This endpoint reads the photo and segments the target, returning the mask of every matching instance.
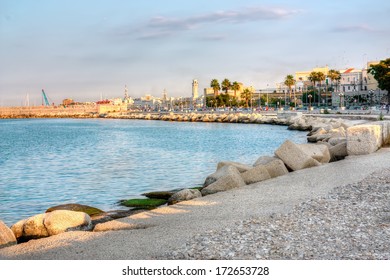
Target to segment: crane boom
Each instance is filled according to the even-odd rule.
[[[43,89],[42,88],[42,92],[44,103],[45,101],[45,106],[50,106],[48,99]]]

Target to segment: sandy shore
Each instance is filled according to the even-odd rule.
[[[102,232],[70,232],[5,248],[0,250],[0,259],[165,259],[170,252],[180,250],[189,241],[205,232],[222,230],[244,220],[254,218],[258,221],[266,221],[275,215],[290,213],[294,207],[303,202],[326,195],[331,192],[334,188],[358,182],[368,177],[373,173],[390,167],[390,148],[383,148],[376,153],[364,156],[349,157],[344,160],[308,169],[293,172],[283,176],[229,191],[212,195],[143,213],[115,221],[112,225],[117,228],[130,227],[141,227],[141,229],[132,229]]]

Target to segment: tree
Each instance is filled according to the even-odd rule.
[[[246,105],[247,109],[249,107],[248,104],[249,101],[252,97],[253,93],[250,89],[246,88],[241,94],[241,98],[245,100]]]
[[[333,89],[333,82],[336,81],[336,90],[337,92],[337,87],[341,78],[341,75],[339,71],[337,70],[332,69],[330,70],[329,71],[327,76],[331,79],[331,86]]]
[[[210,84],[210,85],[213,89],[214,90],[214,94],[215,98],[217,96],[220,89],[220,85],[217,79],[213,79]]]
[[[222,88],[222,90],[224,90],[227,95],[229,89],[231,88],[231,84],[229,80],[226,77],[222,82],[221,84]]]
[[[231,87],[232,90],[234,90],[234,97],[236,97],[236,93],[240,88],[240,86],[238,82],[236,81],[234,82],[233,83]]]
[[[296,82],[293,76],[294,75],[287,75],[284,82],[285,85],[288,86],[289,90],[289,96],[291,102],[291,87],[296,84],[294,83]],[[295,98],[294,99],[295,101]]]
[[[321,97],[321,91],[320,93],[321,83],[324,79],[325,81],[325,74],[321,72],[317,72],[313,71],[314,72],[311,72],[308,78],[313,84],[313,87],[315,87],[315,82],[319,82],[319,88],[318,93],[319,97]],[[321,98],[319,98],[318,103],[318,107],[320,104],[320,100]]]
[[[368,72],[373,75],[375,79],[378,83],[378,87],[382,90],[386,90],[388,92],[387,99],[387,103],[390,104],[390,58],[386,58],[388,59],[382,60],[378,63],[380,64],[370,65]]]

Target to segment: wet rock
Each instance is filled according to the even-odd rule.
[[[128,200],[125,200],[120,202],[121,205],[124,206],[137,208],[144,209],[148,209],[155,208],[159,206],[163,205],[167,203],[167,200],[163,199],[132,199]]]
[[[90,216],[99,215],[105,212],[97,208],[86,205],[79,204],[75,204],[71,203],[73,204],[64,204],[53,207],[50,208],[46,210],[46,214],[47,213],[58,210],[65,210],[74,211],[83,212],[89,215]]]
[[[179,202],[193,199],[199,197],[203,196],[202,195],[200,191],[196,189],[184,189],[172,195],[168,200],[168,205],[170,205],[175,204]]]
[[[176,192],[174,191],[157,191],[153,192],[144,193],[141,195],[148,197],[146,198],[159,199],[163,199],[167,200]]]

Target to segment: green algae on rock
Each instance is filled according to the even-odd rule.
[[[90,216],[99,215],[105,212],[97,208],[86,205],[78,204],[70,203],[72,204],[64,204],[52,207],[46,210],[46,213],[51,212],[57,210],[67,210],[74,211],[83,212],[89,215]]]
[[[155,208],[159,206],[163,205],[167,203],[167,200],[165,199],[150,199],[146,198],[148,199],[133,199],[121,201],[120,202],[121,205],[129,207],[132,207],[144,209],[148,209]]]

